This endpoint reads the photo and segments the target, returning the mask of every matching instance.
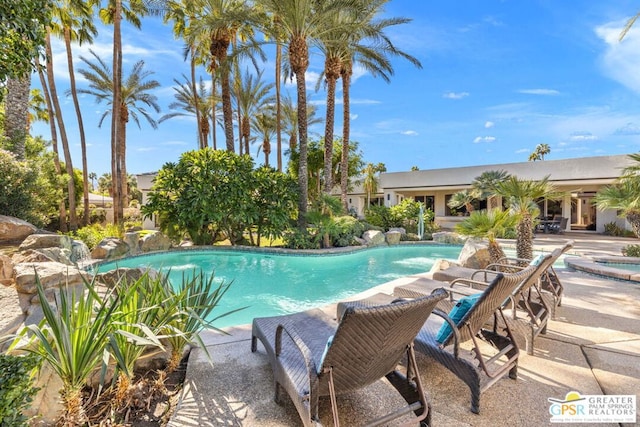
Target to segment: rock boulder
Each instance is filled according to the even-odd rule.
[[[71,254],[72,244],[72,240],[69,236],[56,234],[31,234],[23,241],[19,247],[20,251],[24,251],[30,249],[55,248],[67,249]]]
[[[485,241],[469,238],[466,242],[460,253],[457,261],[460,266],[478,269],[484,269],[490,262],[490,255],[487,242]]]
[[[444,232],[436,232],[432,234],[433,241],[435,242],[449,244],[459,244],[461,245],[465,243],[465,238],[461,237],[458,233],[452,232],[442,231]]]
[[[8,286],[12,283],[13,271],[13,263],[11,258],[4,254],[0,254],[0,285]]]
[[[399,231],[389,231],[385,233],[385,238],[388,245],[398,245],[400,242],[402,235],[403,234]]]
[[[167,250],[171,248],[172,244],[171,240],[161,232],[156,231],[143,235],[138,242],[139,246],[140,252],[146,252],[163,251]]]
[[[0,242],[19,242],[23,240],[28,236],[36,232],[38,228],[27,222],[14,217],[0,215]]]
[[[91,253],[91,257],[95,259],[104,259],[109,260],[119,258],[125,255],[129,252],[129,245],[123,241],[117,238],[110,237],[104,239],[95,247]]]
[[[381,245],[385,243],[385,236],[381,231],[377,230],[368,230],[363,233],[363,238],[368,246],[376,246]]]
[[[37,294],[36,281],[36,274],[44,289],[55,288],[66,285],[71,286],[82,285],[84,280],[91,281],[91,276],[88,272],[80,270],[76,267],[54,262],[38,262],[34,263],[22,263],[14,266],[16,288],[18,292],[28,294]]]

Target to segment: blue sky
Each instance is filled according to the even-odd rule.
[[[640,152],[640,22],[621,43],[617,38],[627,19],[638,11],[638,3],[630,1],[484,0],[428,1],[390,0],[385,13],[414,19],[411,23],[387,31],[397,47],[421,60],[422,70],[399,58],[393,61],[395,73],[390,84],[356,69],[351,90],[351,139],[359,142],[366,162],[385,163],[389,171],[407,171],[413,166],[424,169],[526,161],[537,144],[546,143],[552,148],[547,160]],[[168,104],[174,101],[173,80],[190,71],[183,59],[183,42],[174,39],[170,28],[157,17],[144,18],[141,31],[125,26],[123,33],[125,76],[135,62],[142,60],[162,86],[155,93],[163,110],[157,117],[169,112]],[[127,165],[129,173],[152,172],[166,163],[177,161],[181,153],[196,148],[195,119],[175,118],[161,124],[155,131],[143,120],[140,129],[131,121],[127,131]],[[96,104],[93,97],[83,96],[81,101],[88,144],[88,170],[99,175],[110,171],[109,122],[98,128],[98,121],[106,105]],[[54,41],[54,65],[76,169],[81,167],[79,139],[71,99],[63,96],[69,82],[62,43]],[[324,63],[318,53],[312,56],[307,78],[309,101],[317,104],[319,115],[324,117],[325,90],[313,90]],[[91,49],[111,62],[112,28],[103,26]],[[87,45],[75,47],[76,68],[83,66],[77,56],[90,57]],[[50,138],[48,125],[36,123],[32,133]],[[266,81],[273,72],[273,57],[264,64]],[[341,117],[342,92],[338,91],[336,117]],[[325,127],[312,128],[311,138],[318,138]],[[290,82],[285,86],[295,100],[295,88]],[[336,120],[336,135],[341,135],[341,120]],[[77,74],[79,88],[88,86]],[[218,142],[223,141],[222,131],[218,130]],[[33,78],[33,85],[38,88],[38,78]],[[256,157],[256,145],[250,152]],[[255,163],[264,162],[261,155]]]

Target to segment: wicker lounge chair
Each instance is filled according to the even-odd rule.
[[[516,273],[498,273],[486,288],[480,293],[477,300],[458,322],[454,321],[439,309],[434,310],[433,315],[427,321],[414,341],[416,350],[436,360],[465,382],[470,389],[471,395],[471,411],[479,414],[480,404],[480,394],[506,374],[513,379],[517,377],[518,346],[503,312],[502,307],[519,285],[535,271],[538,266],[530,266]],[[469,343],[471,358],[463,356],[467,351],[460,346],[464,343]],[[491,345],[493,351],[485,356],[483,350],[489,350],[489,346],[481,346],[481,340]],[[449,326],[449,333],[442,336],[443,324],[442,318]],[[460,288],[460,296],[477,290]],[[449,289],[450,295],[458,294],[458,288]],[[484,327],[490,323],[492,327]]]
[[[540,288],[540,280],[552,263],[559,255],[561,249],[556,249],[552,254],[548,254],[541,258],[529,276],[523,277],[522,282],[515,287],[511,296],[511,303],[503,307],[510,329],[525,339],[525,346],[527,354],[532,355],[534,350],[534,340],[537,335],[546,333],[547,324],[549,319],[551,310],[549,304],[553,304],[553,299]],[[473,278],[480,277],[484,280],[477,280],[466,278],[459,278],[450,282],[448,289],[452,290],[451,297],[482,292],[488,286],[491,279],[495,278],[498,273],[491,270],[476,270],[477,274],[473,274]],[[399,286],[394,289],[394,295],[407,298],[420,296],[430,293],[431,289],[438,286],[437,280],[420,284],[410,284]],[[513,267],[517,270],[522,270],[526,267]],[[449,308],[441,303],[441,308]],[[467,288],[464,292],[461,286]]]
[[[416,422],[422,425],[430,425],[430,406],[423,391],[416,365],[412,342],[437,303],[448,295],[444,290],[436,290],[434,294],[417,299],[372,306],[358,302],[340,304],[343,314],[339,322],[317,309],[291,315],[257,318],[253,320],[251,352],[257,351],[257,339],[261,341],[270,360],[274,374],[276,402],[280,402],[283,389],[289,394],[305,426],[319,425],[318,408],[320,396],[330,396],[334,425],[339,425],[336,404],[336,396],[364,387],[384,377],[400,392],[409,405],[375,421],[372,425],[379,425],[401,416],[414,412],[418,418]],[[406,376],[397,370],[398,363],[407,355]]]

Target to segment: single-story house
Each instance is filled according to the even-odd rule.
[[[472,182],[485,171],[504,171],[521,179],[538,180],[548,176],[550,181],[563,195],[560,200],[545,200],[540,203],[541,214],[545,216],[560,215],[567,218],[567,230],[592,230],[603,232],[605,223],[616,222],[620,227],[625,227],[625,221],[617,217],[616,210],[599,211],[592,203],[594,196],[602,187],[613,183],[621,174],[624,168],[635,163],[626,155],[616,155],[567,159],[474,166],[386,173],[381,173],[379,177],[378,192],[372,199],[376,202],[382,201],[386,206],[393,206],[407,197],[422,202],[435,213],[435,219],[442,227],[450,228],[463,219],[446,205],[453,194],[471,187]],[[367,196],[360,185],[348,195],[349,208],[362,215],[367,202]]]

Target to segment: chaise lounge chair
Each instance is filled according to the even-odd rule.
[[[437,308],[425,324],[414,341],[416,350],[436,360],[465,382],[470,389],[471,395],[471,411],[479,414],[480,404],[480,394],[506,374],[514,380],[517,376],[517,363],[519,355],[518,347],[502,309],[506,301],[510,299],[516,288],[535,272],[537,267],[533,265],[515,273],[498,273],[484,290],[480,292],[470,287],[448,288],[450,296],[459,295],[457,307],[463,307],[462,302],[468,299],[468,295],[475,294],[475,299],[466,312],[450,310],[449,316]],[[461,348],[462,343],[470,343],[472,358],[464,357],[465,349]],[[490,344],[491,348],[481,347],[481,341]],[[482,351],[492,350],[485,356]],[[456,314],[461,316],[457,321]],[[492,327],[484,327],[490,323]]]
[[[539,259],[530,275],[523,277],[522,282],[515,287],[510,298],[510,303],[502,307],[506,315],[506,320],[511,330],[524,338],[527,354],[532,355],[534,348],[534,341],[537,335],[546,333],[547,324],[550,316],[549,300],[542,296],[543,292],[540,288],[540,279],[557,256],[560,249],[556,249],[554,253],[545,255]],[[489,285],[489,281],[482,281],[465,278],[458,278],[450,283],[447,289],[451,291],[451,295],[462,294],[464,287],[466,295],[482,292]],[[432,286],[438,286],[433,284],[424,287],[409,284],[394,288],[394,295],[401,297],[415,297],[430,293]],[[493,278],[498,274],[492,270],[478,270],[478,276],[486,277],[484,273]],[[522,271],[525,267],[518,267]],[[444,305],[445,309],[450,308]]]
[[[276,402],[280,402],[283,389],[289,394],[305,426],[318,425],[319,396],[330,396],[334,424],[339,425],[335,396],[362,388],[384,377],[396,388],[407,402],[407,406],[374,421],[371,425],[379,425],[412,412],[417,416],[416,424],[430,425],[431,414],[430,407],[420,381],[413,348],[413,340],[438,302],[445,298],[447,293],[440,288],[431,295],[416,299],[372,306],[358,302],[341,303],[342,316],[338,322],[318,309],[290,315],[258,318],[253,319],[251,351],[256,352],[258,339],[262,342],[270,361],[274,374]],[[398,363],[407,355],[406,376],[397,370]]]

